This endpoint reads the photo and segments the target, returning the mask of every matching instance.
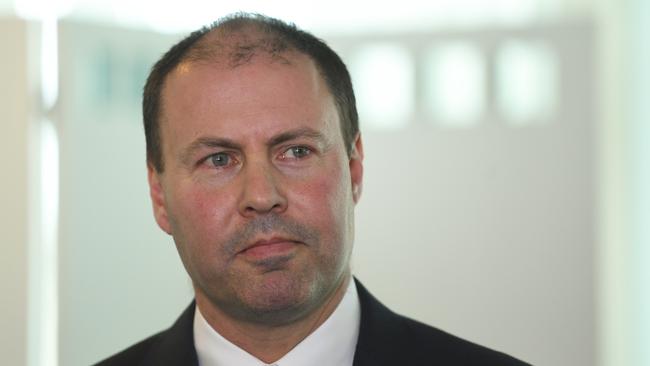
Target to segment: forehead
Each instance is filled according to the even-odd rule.
[[[232,29],[232,25],[226,28],[218,28],[211,31],[198,40],[188,51],[183,59],[194,61],[206,61],[212,63],[220,63],[231,67],[235,67],[250,62],[255,58],[267,58],[277,60],[285,60],[293,54],[299,54],[289,42],[279,34],[264,32],[255,25],[244,25]]]
[[[232,129],[252,129],[272,124],[279,127],[319,121],[329,124],[334,123],[338,131],[338,115],[328,88],[314,63],[308,56],[294,52],[286,52],[281,58],[258,55],[247,63],[233,67],[222,62],[188,61],[182,63],[170,73],[163,89],[161,116],[161,131],[164,135],[170,133],[174,134],[191,132],[192,128],[197,133],[208,128],[219,133],[235,133]]]
[[[237,58],[206,60],[195,61],[191,60],[180,63],[170,74],[167,79],[163,91],[163,100],[167,102],[173,102],[174,93],[182,88],[186,92],[195,91],[200,94],[208,95],[216,101],[221,97],[232,99],[235,95],[246,92],[251,97],[266,92],[280,89],[302,91],[302,99],[318,97],[329,94],[326,85],[312,60],[303,54],[292,52],[281,55],[272,55],[258,54],[246,56],[240,54]],[[240,95],[244,100],[246,95]]]

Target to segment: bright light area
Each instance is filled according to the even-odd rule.
[[[546,44],[525,42],[516,40],[511,40],[502,45],[497,56],[496,67],[497,88],[496,93],[498,109],[507,122],[513,125],[524,125],[546,121],[552,117],[557,105],[559,76],[558,71],[557,57],[551,48]]]
[[[91,19],[112,23],[126,24],[138,27],[146,27],[169,33],[191,30],[211,22],[224,15],[238,11],[258,12],[296,22],[302,27],[319,32],[346,33],[364,31],[393,31],[409,29],[436,29],[452,26],[471,27],[489,24],[520,24],[532,21],[541,13],[542,8],[555,6],[556,0],[550,0],[542,3],[538,0],[439,0],[435,1],[405,0],[396,3],[390,2],[333,0],[325,2],[298,2],[286,0],[267,1],[259,0],[242,0],[234,2],[187,0],[181,2],[145,0],[15,0],[16,11],[22,16],[34,18],[71,16],[75,18]]]
[[[30,248],[30,266],[29,339],[28,366],[58,366],[58,250],[59,176],[59,149],[56,128],[50,120],[44,120],[34,129],[38,146],[32,149],[37,151],[38,157],[33,175],[38,183],[35,188],[33,209],[38,213],[32,220],[33,224]]]
[[[85,2],[77,0],[14,0],[14,8],[17,15],[27,19],[55,19],[67,15],[75,9],[81,6]]]
[[[390,129],[402,127],[407,124],[413,110],[415,88],[414,79],[414,68],[412,59],[405,49],[396,45],[384,44],[377,44],[364,47],[354,54],[350,60],[349,65],[353,80],[361,122],[365,128]]]
[[[32,139],[36,145],[29,148],[32,154],[30,170],[30,179],[33,183],[30,191],[30,210],[33,216],[30,220],[29,273],[30,293],[28,325],[28,366],[58,366],[58,259],[59,171],[59,149],[57,129],[51,120],[45,118],[33,126]],[[59,88],[58,45],[57,19],[46,14],[40,14],[41,27],[40,42],[40,71],[41,111],[50,112],[57,102]]]
[[[58,91],[59,87],[58,82],[58,34],[56,17],[43,20],[41,27],[41,80],[41,91],[43,107],[46,111],[51,110],[55,105],[58,95]]]
[[[58,237],[59,185],[59,150],[57,133],[53,124],[49,121],[45,121],[43,128],[42,152],[41,161],[42,165],[41,174],[41,194],[42,202],[41,221],[43,229],[42,264],[41,272],[43,287],[42,318],[42,366],[57,366],[58,354],[58,344],[57,340],[58,332],[58,271],[57,267],[58,259],[58,246],[57,241]]]
[[[430,51],[426,65],[426,102],[428,111],[433,117],[434,122],[443,125],[458,127],[466,127],[475,125],[480,121],[485,105],[485,68],[484,57],[476,47],[467,43],[455,42],[437,46]]]

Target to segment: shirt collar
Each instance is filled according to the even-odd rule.
[[[279,360],[272,364],[266,364],[224,338],[209,325],[202,315],[197,307],[195,312],[193,328],[195,345],[200,366],[262,366],[266,365],[289,366],[301,366],[311,364],[317,359],[319,365],[336,366],[352,366],[359,331],[360,319],[360,307],[355,281],[351,278],[346,293],[337,307],[327,320]]]

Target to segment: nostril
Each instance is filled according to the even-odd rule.
[[[278,202],[273,203],[269,204],[260,204],[258,201],[258,204],[250,204],[245,207],[245,211],[248,213],[267,213],[273,211],[279,211],[283,210],[284,204],[282,204],[278,199]]]

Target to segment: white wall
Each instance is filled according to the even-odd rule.
[[[633,343],[630,338],[630,328],[633,316],[629,308],[631,289],[628,285],[631,255],[629,241],[628,215],[626,205],[630,193],[628,187],[629,176],[625,167],[628,126],[625,122],[628,107],[624,104],[628,94],[625,75],[627,68],[626,63],[629,56],[629,48],[625,41],[629,36],[625,28],[629,21],[625,9],[625,3],[618,0],[601,0],[596,5],[599,29],[598,56],[598,85],[599,115],[598,160],[599,204],[598,234],[600,241],[596,265],[598,288],[597,295],[598,317],[598,351],[600,364],[608,366],[627,365],[635,365],[631,351]]]
[[[650,107],[647,102],[650,91],[650,50],[648,46],[650,39],[650,4],[643,0],[631,1],[629,17],[631,21],[628,26],[630,37],[630,84],[631,96],[629,103],[630,108],[629,151],[632,200],[630,206],[632,249],[635,254],[633,262],[633,294],[635,328],[633,333],[635,362],[640,365],[650,365],[650,350],[648,346],[650,338],[650,205]]]
[[[60,292],[59,365],[84,366],[98,361],[146,336],[169,326],[192,298],[190,286],[171,239],[160,231],[153,220],[146,181],[144,139],[139,108],[141,89],[150,65],[172,40],[156,34],[63,22],[60,29],[61,63],[61,92],[57,118],[60,134],[61,158],[61,213],[59,255]]]
[[[27,46],[28,28],[26,22],[11,18],[0,18],[0,42],[3,48],[3,65],[0,69],[0,79],[4,85],[0,89],[0,158],[2,168],[0,198],[1,209],[0,214],[2,253],[0,257],[0,292],[2,296],[0,303],[0,354],[4,365],[25,365],[27,353],[27,330],[28,256],[28,130],[29,125],[28,54]]]
[[[12,0],[0,0],[0,15],[14,15],[15,11],[14,10],[14,1]]]

